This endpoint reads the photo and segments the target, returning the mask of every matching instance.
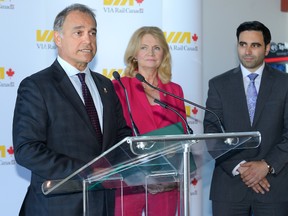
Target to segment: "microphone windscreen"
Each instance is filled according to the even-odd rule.
[[[138,74],[137,72],[136,77],[140,82],[144,82],[145,80],[145,79],[139,72]]]
[[[120,78],[120,76],[118,72],[116,71],[114,71],[113,74],[114,79],[119,80]]]

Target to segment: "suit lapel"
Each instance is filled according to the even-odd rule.
[[[133,100],[137,100],[138,102],[136,105],[136,106],[132,111],[136,112],[137,111],[142,113],[138,113],[134,116],[145,116],[145,118],[149,119],[150,124],[149,127],[153,130],[157,128],[157,125],[154,119],[153,113],[149,102],[144,89],[141,82],[135,78],[133,78],[132,80],[131,78],[132,84],[132,86],[130,90],[130,94],[133,95]],[[140,128],[140,132],[141,134],[141,130]]]
[[[52,65],[56,68],[54,69],[53,70],[55,79],[61,92],[63,92],[63,93],[67,99],[67,100],[74,108],[79,115],[81,120],[83,120],[89,129],[95,136],[96,137],[95,131],[92,125],[84,105],[81,99],[75,89],[69,78],[66,74],[62,67],[60,65],[57,60]]]
[[[234,70],[230,78],[230,81],[231,87],[228,88],[230,89],[234,89],[234,90],[231,96],[231,101],[234,111],[237,111],[237,115],[239,116],[239,121],[241,121],[243,125],[250,125],[250,120],[248,111],[247,102],[244,85],[243,80],[243,76],[241,71],[240,66]]]
[[[265,66],[264,70],[263,71],[260,87],[257,99],[255,114],[253,125],[255,125],[259,119],[259,118],[267,100],[267,99],[271,93],[273,84],[274,84],[273,73]]]

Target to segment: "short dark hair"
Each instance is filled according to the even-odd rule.
[[[94,19],[95,23],[96,23],[95,13],[89,7],[85,5],[76,3],[69,6],[62,10],[56,17],[54,21],[54,23],[53,27],[54,31],[58,31],[60,32],[62,30],[63,24],[68,14],[73,11],[79,11],[88,14]]]
[[[271,40],[271,35],[270,31],[265,25],[258,21],[248,21],[239,25],[236,32],[237,39],[239,42],[239,36],[241,32],[246,31],[261,31],[264,39],[265,46],[269,44]]]

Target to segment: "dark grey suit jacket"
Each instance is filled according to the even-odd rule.
[[[265,64],[258,95],[254,120],[252,127],[250,124],[245,92],[242,75],[240,67],[233,69],[210,80],[209,85],[208,98],[206,104],[207,108],[216,112],[223,122],[226,132],[234,132],[259,131],[263,137],[259,148],[246,150],[233,151],[226,155],[217,159],[212,180],[210,198],[213,200],[239,202],[243,199],[249,189],[242,181],[239,175],[233,177],[232,172],[233,168],[243,160],[250,161],[255,161],[264,159],[275,168],[277,174],[266,176],[271,185],[270,191],[264,195],[255,193],[255,198],[262,202],[277,202],[288,201],[288,167],[286,164],[288,161],[288,74],[276,70]],[[204,128],[205,133],[220,132],[219,128],[215,119],[210,113],[205,113]]]
[[[66,194],[46,196],[41,193],[41,185],[45,180],[62,179],[66,177],[124,138],[131,135],[131,130],[127,127],[122,112],[122,108],[111,81],[107,78],[95,72],[91,72],[93,78],[100,94],[103,105],[103,145],[97,144],[96,134],[85,109],[84,105],[65,72],[56,60],[51,66],[43,70],[24,79],[19,86],[17,99],[14,113],[13,128],[13,142],[16,161],[21,165],[32,171],[32,173],[30,185],[21,209],[20,215],[40,215],[42,216],[47,215],[78,216],[83,214],[82,204],[83,206],[82,193]],[[93,214],[101,216],[104,215],[113,215],[114,195],[114,191],[104,190],[91,192],[90,200],[93,204]]]

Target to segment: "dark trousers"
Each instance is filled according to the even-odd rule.
[[[243,201],[239,202],[226,202],[212,201],[212,208],[213,216],[288,216],[288,202],[276,203],[263,203],[259,202],[254,199],[255,192],[250,191],[252,192],[246,194],[248,195],[246,197]]]

